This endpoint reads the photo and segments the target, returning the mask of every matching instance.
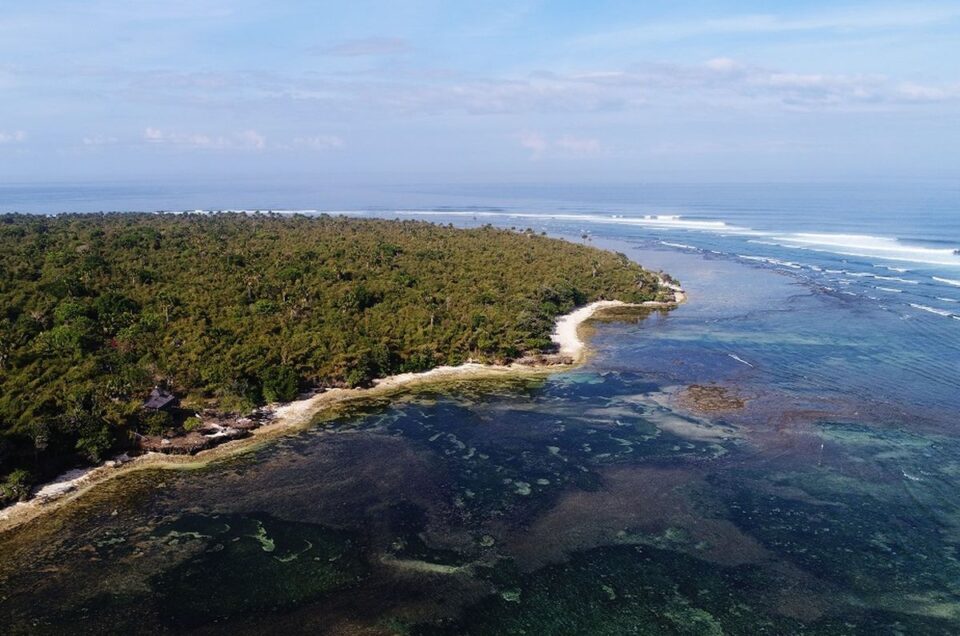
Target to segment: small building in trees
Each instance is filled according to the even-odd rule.
[[[143,404],[143,408],[154,411],[168,411],[177,407],[180,401],[172,394],[157,387],[153,389],[149,397]]]

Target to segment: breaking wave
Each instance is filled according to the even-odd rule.
[[[910,306],[927,312],[946,317],[954,317],[952,313],[948,311],[920,304],[910,303]]]

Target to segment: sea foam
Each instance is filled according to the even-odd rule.
[[[944,283],[949,285],[954,286],[960,287],[960,280],[956,280],[934,276],[931,278],[936,281]]]
[[[795,233],[793,234],[780,234],[776,237],[784,247],[789,247],[830,252],[843,255],[927,264],[960,266],[960,257],[950,248],[931,248],[905,244],[895,238],[867,235],[819,233]]]
[[[960,258],[955,249],[928,247],[906,243],[897,238],[862,234],[811,232],[762,231],[743,226],[733,225],[718,219],[692,218],[675,214],[648,214],[644,215],[616,214],[582,214],[538,212],[479,211],[467,210],[395,210],[395,215],[536,219],[647,227],[665,230],[704,232],[722,236],[738,235],[756,237],[749,241],[756,244],[831,253],[839,255],[923,264],[960,267]],[[876,267],[904,274],[907,269],[883,264],[871,264]],[[949,283],[960,286],[960,280]]]
[[[927,312],[946,317],[953,317],[952,312],[920,304],[910,303],[910,306]]]

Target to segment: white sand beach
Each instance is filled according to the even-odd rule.
[[[559,346],[559,355],[568,356],[579,362],[584,354],[585,344],[579,335],[579,329],[582,324],[589,319],[598,311],[605,308],[628,305],[625,302],[615,300],[600,300],[577,309],[570,313],[562,316],[557,320],[555,330],[550,339]]]

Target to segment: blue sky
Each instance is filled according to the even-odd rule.
[[[883,178],[960,177],[960,2],[517,2],[208,0],[152,2],[132,0],[8,0],[0,13],[0,182],[296,175],[360,181],[539,181],[725,180],[738,181]]]

